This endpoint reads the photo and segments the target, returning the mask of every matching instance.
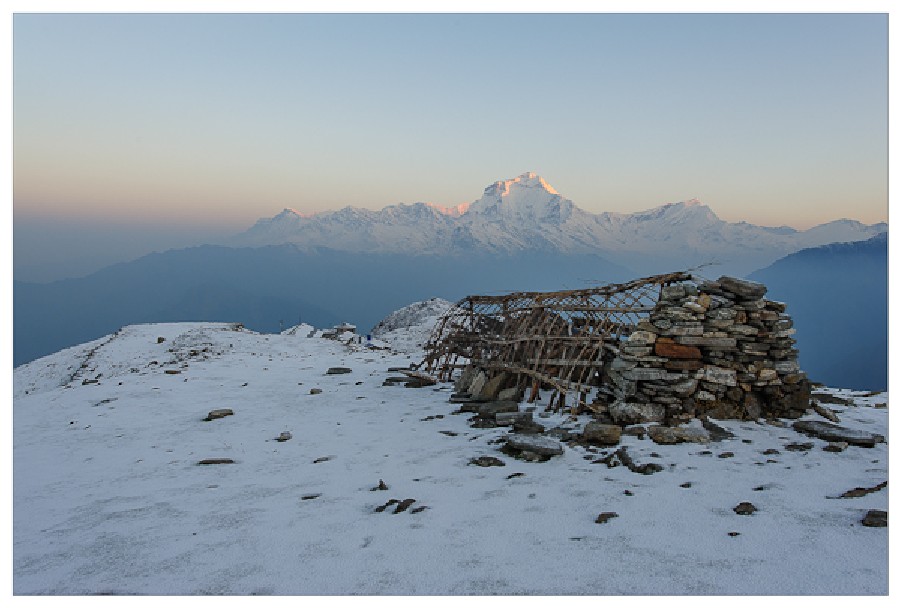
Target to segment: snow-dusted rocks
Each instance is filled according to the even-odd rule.
[[[432,298],[428,300],[413,303],[390,314],[372,328],[371,335],[388,344],[393,350],[401,352],[418,352],[429,338],[436,323],[454,304],[441,298]]]

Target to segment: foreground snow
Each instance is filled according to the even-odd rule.
[[[368,349],[304,335],[260,335],[224,324],[179,324],[129,326],[118,334],[35,361],[14,371],[14,590],[15,594],[887,594],[888,529],[860,526],[867,509],[887,509],[887,489],[852,499],[827,498],[857,487],[873,487],[887,479],[888,445],[827,453],[823,442],[777,426],[747,422],[722,422],[737,438],[707,445],[662,446],[634,437],[622,438],[635,462],[660,462],[666,469],[650,476],[591,462],[599,456],[574,446],[545,463],[525,463],[499,453],[495,442],[507,429],[472,429],[447,401],[450,385],[417,389],[382,385],[389,366],[407,366],[416,356]],[[845,426],[887,434],[886,396],[835,391],[857,405],[833,405]],[[416,499],[406,512],[375,511],[391,499]],[[507,466],[483,468],[468,463],[482,454],[501,458]],[[556,415],[536,419],[546,426],[584,424]],[[207,422],[201,419],[214,408],[232,408],[235,415]],[[745,500],[759,508],[752,516],[738,515],[731,509]],[[235,464],[198,466],[206,458],[232,458]],[[814,442],[810,451],[785,450],[793,442]],[[617,512],[606,524],[593,523],[600,512]],[[325,375],[335,365],[353,369],[351,374]],[[289,442],[274,441],[283,430],[292,432]],[[373,491],[382,479],[389,489]]]

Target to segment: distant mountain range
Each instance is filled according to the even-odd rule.
[[[274,217],[259,220],[254,226],[225,243],[230,246],[253,247],[290,243],[306,251],[321,247],[350,252],[421,255],[504,254],[532,251],[572,254],[595,254],[642,275],[716,263],[718,273],[743,275],[796,251],[829,243],[865,240],[888,230],[885,223],[866,225],[853,220],[838,220],[801,231],[785,226],[775,228],[723,221],[707,206],[696,200],[673,203],[632,214],[608,212],[595,214],[582,210],[533,172],[489,185],[477,201],[449,208],[427,203],[390,205],[379,211],[350,207],[309,216],[287,208]]]

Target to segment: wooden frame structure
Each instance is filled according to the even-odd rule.
[[[555,389],[548,407],[563,408],[567,394],[576,395],[575,410],[584,404],[587,391],[598,385],[603,366],[618,353],[621,339],[631,334],[639,320],[648,316],[658,303],[661,286],[693,280],[689,273],[677,272],[638,279],[622,284],[611,284],[594,288],[553,292],[521,292],[495,296],[472,295],[462,299],[440,319],[425,347],[426,356],[420,367],[443,381],[450,381],[455,370],[471,365],[493,375],[506,371],[514,377],[516,385],[524,388],[529,381],[532,390],[529,401],[533,401],[542,385]]]

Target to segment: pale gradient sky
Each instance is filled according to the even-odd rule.
[[[585,210],[632,212],[696,196],[725,220],[804,227],[847,216],[868,223],[887,219],[887,16],[883,14],[583,15],[447,14],[443,15],[207,14],[17,14],[13,19],[14,222],[39,219],[170,225],[236,232],[287,207],[312,212],[352,205],[377,209],[389,204],[427,201],[450,205],[476,200],[489,183],[533,170]]]

